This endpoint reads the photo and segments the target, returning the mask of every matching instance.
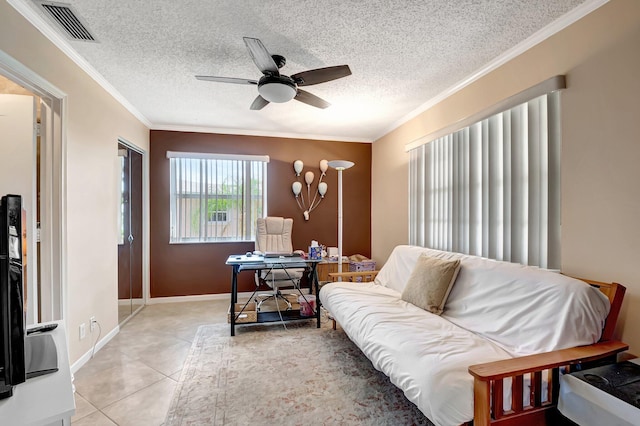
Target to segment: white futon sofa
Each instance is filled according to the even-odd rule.
[[[535,424],[544,421],[545,412],[557,398],[557,390],[546,391],[557,382],[558,368],[613,355],[628,348],[625,344],[610,340],[625,289],[620,284],[590,283],[538,268],[413,246],[397,246],[373,282],[334,282],[324,285],[319,294],[322,305],[368,358],[376,369],[382,371],[435,425],[460,425],[474,420],[476,426],[517,416],[516,424]],[[460,259],[460,267],[441,315],[436,315],[403,300],[402,293],[421,255],[441,259]]]

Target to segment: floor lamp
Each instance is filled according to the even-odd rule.
[[[342,252],[343,244],[342,246],[343,232],[343,207],[342,184],[342,171],[350,168],[355,165],[353,162],[342,160],[333,160],[328,162],[328,165],[338,171],[338,273],[342,273]]]

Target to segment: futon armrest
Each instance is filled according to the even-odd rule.
[[[352,281],[369,282],[374,280],[379,271],[365,271],[353,272],[331,273],[327,274],[331,280],[335,282],[341,279],[341,281]],[[356,279],[360,277],[360,280]]]
[[[468,370],[477,380],[486,381],[491,381],[525,374],[563,366],[583,363],[593,361],[615,355],[630,348],[627,344],[619,341],[606,341],[591,345],[564,349],[545,353],[469,366]]]

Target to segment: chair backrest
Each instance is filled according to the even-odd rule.
[[[255,249],[264,252],[293,252],[292,233],[293,219],[280,217],[257,218],[257,225]]]

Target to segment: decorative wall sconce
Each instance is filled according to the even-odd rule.
[[[298,205],[303,212],[304,219],[309,221],[309,215],[320,203],[324,197],[328,187],[326,183],[322,181],[328,168],[328,164],[327,160],[321,160],[319,166],[321,173],[317,186],[317,190],[313,192],[315,197],[311,198],[311,186],[314,180],[315,176],[312,171],[308,171],[304,174],[304,178],[307,188],[307,196],[305,201],[302,181],[301,183],[300,176],[303,170],[304,164],[301,160],[296,160],[293,164],[296,175],[298,179],[292,185],[292,190],[296,198]],[[318,193],[320,196],[318,199]]]

